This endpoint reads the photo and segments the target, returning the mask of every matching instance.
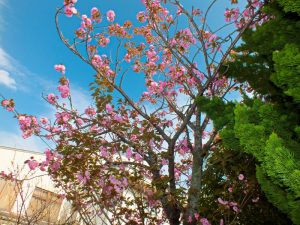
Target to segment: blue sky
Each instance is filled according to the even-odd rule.
[[[24,1],[16,0],[0,0],[0,93],[6,97],[15,99],[17,107],[16,108],[19,112],[43,116],[50,116],[53,111],[45,102],[41,97],[42,93],[46,94],[55,91],[59,74],[52,69],[54,64],[62,63],[66,65],[67,69],[67,75],[71,82],[72,92],[75,97],[77,106],[83,108],[91,103],[88,90],[88,85],[92,80],[92,71],[69,51],[61,42],[56,32],[54,21],[54,15],[57,7],[62,4],[63,0],[28,0]],[[16,121],[11,114],[1,109],[0,112],[0,145],[40,151],[44,150],[46,145],[37,138],[31,138],[23,140]],[[77,5],[80,11],[89,14],[91,7],[96,6],[103,12],[112,9],[116,12],[117,18],[123,21],[126,19],[135,20],[136,13],[142,9],[142,5],[139,0],[79,0]],[[225,6],[230,0],[219,0],[217,7],[213,10],[209,19],[213,25],[224,21],[223,14]],[[63,18],[62,25],[66,31],[71,31],[70,19]],[[126,85],[127,90],[142,90],[142,82],[140,89],[136,89],[136,82],[127,82]],[[184,1],[186,6],[191,5],[196,2],[196,6],[199,1],[194,0]],[[209,1],[203,0],[201,4],[205,7]],[[71,22],[77,20],[72,17]]]

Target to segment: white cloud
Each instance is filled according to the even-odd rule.
[[[91,105],[92,101],[92,99],[88,92],[77,86],[75,86],[71,84],[71,91],[72,101],[74,108],[78,110],[79,112],[83,112],[87,107]]]
[[[5,0],[0,0],[0,5],[3,6],[7,6],[7,1]]]
[[[1,70],[0,68],[0,84],[1,84],[7,87],[12,89],[16,89],[16,83],[15,79],[11,77],[10,73],[4,70]]]
[[[27,69],[23,66],[15,59],[7,53],[4,49],[0,47],[0,69],[3,69],[11,73],[18,74],[16,75],[24,76],[24,72],[21,71],[28,71],[28,69]]]
[[[27,92],[32,92],[33,89],[37,87],[37,85],[43,88],[48,89],[50,88],[48,87],[55,87],[55,85],[50,81],[45,79],[41,76],[34,73],[27,68],[23,65],[20,62],[10,55],[0,46],[0,70],[6,71],[12,79],[12,74],[13,76],[15,81],[14,85],[15,89],[18,88],[18,90]],[[34,84],[30,81],[35,80]],[[3,76],[7,76],[7,74]],[[1,27],[1,22],[0,25]]]
[[[41,152],[43,152],[47,146],[42,140],[37,137],[31,137],[27,139],[23,139],[20,132],[12,133],[14,132],[1,131],[0,129],[0,144],[1,146],[17,148],[34,151]]]
[[[0,0],[0,31],[3,31],[4,29],[7,25],[7,24],[4,18],[3,17],[3,12],[2,14],[3,8],[8,8],[8,4],[7,0]]]

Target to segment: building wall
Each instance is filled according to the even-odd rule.
[[[68,216],[71,211],[71,204],[61,198],[57,195],[62,192],[54,186],[54,184],[50,178],[46,173],[39,170],[34,171],[30,171],[29,167],[24,162],[32,157],[38,161],[43,161],[45,157],[42,153],[35,152],[7,147],[0,146],[0,171],[3,171],[7,174],[11,172],[16,175],[17,182],[12,182],[1,180],[0,198],[3,206],[0,212],[2,219],[9,220],[9,218],[18,218],[20,215],[28,219],[39,216],[36,220],[39,221],[47,220],[47,224],[56,224],[52,221]],[[9,206],[4,202],[9,201]],[[2,221],[1,224],[7,224]]]

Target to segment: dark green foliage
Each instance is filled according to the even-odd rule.
[[[298,46],[294,44],[287,44],[283,50],[279,52],[273,52],[273,60],[275,64],[275,73],[271,75],[271,80],[279,87],[283,90],[286,95],[293,97],[294,101],[300,104],[300,54]]]
[[[225,144],[224,146],[233,149],[239,149],[254,156],[257,160],[260,167],[259,181],[266,181],[262,187],[270,201],[284,212],[288,213],[295,224],[299,224],[299,219],[297,222],[297,213],[300,208],[300,203],[299,199],[300,195],[300,144],[295,134],[294,129],[300,119],[292,112],[285,111],[278,106],[271,104],[266,104],[256,98],[251,106],[243,104],[237,106],[234,112],[235,123],[233,127],[228,126],[221,132],[221,136]],[[228,138],[230,132],[234,136],[236,145],[231,144],[233,137]],[[273,190],[278,190],[275,194]],[[279,200],[274,200],[277,196]]]
[[[279,3],[283,8],[285,12],[295,12],[299,14],[300,16],[300,2],[296,0],[278,0]]]
[[[287,101],[285,96],[283,96],[281,88],[272,82],[270,78],[275,71],[275,67],[273,59],[273,52],[277,52],[283,50],[286,44],[293,44],[299,47],[300,33],[300,23],[299,16],[294,13],[284,13],[279,5],[275,1],[264,9],[266,12],[275,17],[256,30],[248,30],[243,36],[244,43],[235,50],[241,53],[234,57],[237,59],[232,63],[228,63],[229,69],[227,76],[234,78],[241,82],[247,81],[255,91],[268,97],[274,101],[283,102]],[[299,4],[299,0],[294,1]]]
[[[207,162],[207,169],[204,174],[203,181],[204,185],[202,191],[202,196],[199,202],[199,208],[200,214],[206,216],[212,224],[219,224],[220,220],[223,219],[225,224],[229,224],[260,225],[267,224],[278,225],[291,224],[291,221],[267,200],[258,183],[255,172],[255,159],[250,155],[237,151],[231,151],[218,146]],[[230,205],[221,205],[217,200],[218,198],[230,202],[236,202],[239,209],[242,211],[237,214]],[[238,177],[240,173],[244,174],[245,178],[244,180],[239,180]],[[227,191],[231,186],[232,192]]]
[[[225,103],[221,98],[215,97],[214,96],[211,100],[206,97],[201,96],[201,97],[197,99],[198,106],[202,112],[206,113],[213,122],[214,123],[214,127],[216,130],[220,130],[222,128],[231,121],[232,121],[232,116],[234,105],[235,104],[231,102]]]
[[[257,29],[247,31],[243,37],[244,43],[237,49],[236,61],[226,64],[229,68],[227,76],[232,77],[241,82],[248,82],[253,89],[256,97],[252,100],[248,99],[236,107],[234,111],[234,122],[229,124],[222,130],[221,135],[224,146],[228,149],[240,150],[254,156],[257,161],[256,175],[261,187],[269,201],[290,217],[294,224],[300,224],[300,130],[299,126],[300,122],[300,30],[300,0],[277,0],[269,4],[264,10],[275,17]]]

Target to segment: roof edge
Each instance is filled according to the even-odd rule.
[[[26,149],[15,148],[6,146],[1,146],[0,144],[0,150],[1,148],[4,149],[14,151],[20,152],[31,153],[37,154],[40,155],[44,155],[44,154],[43,152],[39,152]]]

